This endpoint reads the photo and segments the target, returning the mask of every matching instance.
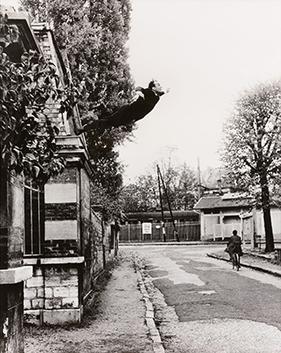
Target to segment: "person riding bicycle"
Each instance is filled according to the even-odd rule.
[[[230,238],[228,243],[227,246],[227,252],[229,253],[231,260],[232,258],[234,253],[239,254],[237,255],[242,256],[243,254],[241,245],[242,243],[241,238],[238,236],[237,231],[238,230],[233,230],[232,234],[233,234]]]

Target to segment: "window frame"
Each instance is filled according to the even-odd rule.
[[[43,245],[45,237],[45,221],[44,198],[44,186],[37,184],[33,181],[27,181],[26,179],[24,186],[24,256],[29,257],[34,257],[42,255],[43,251]],[[34,221],[36,217],[36,224]],[[35,211],[36,206],[36,213]]]

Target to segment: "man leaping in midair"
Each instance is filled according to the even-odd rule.
[[[85,125],[81,127],[76,126],[75,119],[74,120],[74,125],[75,133],[79,135],[79,134],[93,130],[97,129],[104,130],[117,127],[130,125],[143,118],[151,111],[158,102],[161,96],[165,93],[158,82],[156,80],[152,80],[149,84],[147,88],[136,87],[136,91],[138,91],[138,97],[130,103],[122,107],[116,112],[106,117],[101,119],[93,120]]]

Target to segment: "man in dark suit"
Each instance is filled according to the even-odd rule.
[[[156,80],[152,80],[149,84],[147,88],[137,87],[135,91],[139,92],[137,97],[130,103],[122,107],[116,112],[106,117],[101,119],[93,120],[85,125],[81,127],[77,127],[74,120],[74,125],[75,133],[79,135],[79,134],[93,130],[97,129],[104,130],[117,127],[130,125],[143,118],[153,109],[158,102],[161,96],[165,93],[158,82]]]
[[[237,231],[238,230],[233,230],[232,235],[229,240],[226,250],[229,254],[231,262],[232,260],[233,262],[233,257],[235,253],[238,254],[239,258],[239,262],[240,260],[240,256],[242,256],[243,255],[242,246],[241,247],[242,243],[241,238],[238,236]]]

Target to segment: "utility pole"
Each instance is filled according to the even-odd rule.
[[[162,193],[161,191],[160,174],[159,166],[157,164],[157,177],[158,181],[159,195],[160,200],[161,214],[162,221],[161,222],[161,226],[163,241],[166,242],[166,238],[165,223],[163,207]]]
[[[178,242],[180,241],[179,238],[178,232],[176,227],[175,222],[172,211],[169,197],[166,186],[161,173],[160,170],[159,166],[157,164],[157,168],[160,179],[162,183],[163,188],[165,193],[165,195],[167,199],[169,210],[172,221],[174,232],[175,237]]]
[[[198,201],[201,197],[201,174],[200,165],[199,156],[197,159],[197,164],[198,180]]]

